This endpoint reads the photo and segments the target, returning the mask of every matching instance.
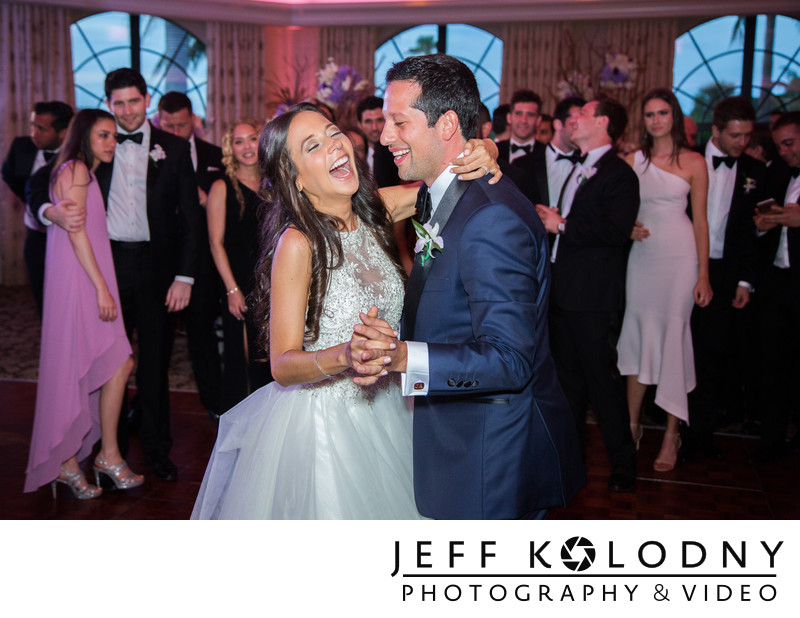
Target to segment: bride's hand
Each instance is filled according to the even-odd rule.
[[[452,162],[456,167],[452,168],[453,173],[459,174],[459,180],[470,180],[477,179],[490,174],[494,176],[488,182],[493,185],[503,176],[497,163],[498,152],[497,147],[492,140],[484,140],[472,139],[467,142],[464,155]]]
[[[708,277],[699,277],[693,291],[693,295],[695,302],[699,307],[703,308],[709,305],[713,297],[713,293]]]
[[[649,237],[650,233],[648,229],[644,227],[643,223],[639,221],[635,221],[634,227],[631,234],[631,239],[635,241],[641,241]]]

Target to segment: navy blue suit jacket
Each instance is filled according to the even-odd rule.
[[[417,261],[409,282],[403,319],[404,338],[428,343],[430,379],[428,396],[415,398],[414,431],[414,479],[417,507],[422,515],[439,519],[512,519],[540,509],[565,505],[585,482],[574,422],[558,382],[550,352],[547,325],[549,286],[548,244],[545,230],[532,205],[507,178],[492,186],[483,179],[469,182],[453,181],[432,219],[442,224],[443,250],[423,270]]]

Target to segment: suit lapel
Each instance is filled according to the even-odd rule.
[[[610,157],[614,157],[618,156],[613,147],[605,153],[593,166],[598,171],[589,178],[585,180],[578,186],[573,199],[573,208],[576,201],[583,190],[587,186],[601,173],[603,167]]]
[[[106,211],[108,210],[108,201],[109,195],[114,162],[112,161],[108,163],[101,163],[96,170],[95,175],[99,185],[103,199]]]
[[[537,185],[539,196],[542,201],[541,203],[547,206],[550,206],[549,199],[549,186],[547,165],[546,148],[537,150],[536,145],[533,152],[537,152],[537,158],[535,169],[535,180]],[[542,153],[540,157],[538,153]]]
[[[428,259],[423,267],[419,253],[414,258],[414,263],[405,295],[403,316],[404,338],[413,338],[418,307],[420,298],[429,273],[433,265],[435,258]],[[443,233],[445,227],[457,204],[472,182],[455,179],[451,183],[444,195],[431,220],[431,225],[438,223],[440,232]]]

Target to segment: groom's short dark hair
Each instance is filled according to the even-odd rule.
[[[462,137],[468,140],[476,137],[480,102],[480,95],[474,74],[465,64],[453,57],[445,54],[433,54],[421,56],[411,56],[393,65],[386,74],[387,84],[396,81],[416,81],[422,91],[413,103],[413,107],[425,113],[429,127],[433,127],[441,116],[451,109],[458,115]]]

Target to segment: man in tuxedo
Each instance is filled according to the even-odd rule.
[[[569,97],[560,102],[556,107],[553,118],[554,136],[548,145],[536,141],[532,152],[516,159],[513,166],[523,170],[525,177],[524,183],[518,185],[525,195],[534,204],[556,207],[562,188],[574,165],[580,157],[580,152],[570,138],[570,133],[581,110],[586,101],[576,97]]]
[[[743,343],[735,341],[736,315],[748,304],[756,281],[757,259],[756,239],[753,218],[756,203],[763,197],[766,185],[764,164],[744,154],[753,133],[756,112],[747,98],[729,97],[720,101],[714,109],[711,140],[706,144],[705,155],[709,179],[707,206],[710,247],[709,274],[714,297],[706,307],[694,306],[691,321],[697,387],[689,395],[690,425],[682,428],[681,458],[693,459],[699,455],[721,458],[723,454],[713,439],[727,383],[726,361],[735,356],[736,346]]]
[[[550,334],[559,380],[569,402],[582,439],[586,441],[585,419],[589,400],[597,418],[611,465],[611,473],[608,484],[611,491],[626,492],[635,490],[636,450],[630,430],[625,385],[617,367],[617,344],[624,305],[624,288],[628,244],[639,207],[639,185],[636,173],[617,155],[612,146],[623,133],[627,122],[626,110],[616,101],[605,99],[584,104],[569,137],[587,158],[575,164],[564,186],[557,209],[537,204],[537,210],[548,232],[557,235],[551,254],[553,265],[553,283],[550,307]]]
[[[498,160],[512,163],[519,157],[530,154],[533,150],[540,117],[541,99],[538,94],[530,90],[523,89],[517,91],[512,95],[510,111],[507,116],[510,135],[510,139],[496,142],[499,150]]]
[[[130,339],[137,332],[138,357],[136,381],[138,398],[137,411],[140,417],[139,436],[145,456],[145,464],[159,479],[177,480],[177,467],[168,457],[172,444],[169,414],[168,372],[171,335],[168,314],[185,309],[189,303],[197,269],[202,212],[198,203],[197,185],[187,141],[152,126],[144,116],[151,100],[144,79],[134,69],[122,68],[107,74],[105,82],[106,104],[116,119],[119,143],[113,162],[97,167],[96,176],[106,203],[108,227],[126,330]]]
[[[221,377],[221,360],[214,324],[220,313],[221,284],[209,247],[207,222],[204,213],[199,227],[198,270],[192,290],[191,301],[184,315],[187,337],[187,345],[200,398],[211,419],[217,421],[222,410],[220,401]],[[161,129],[188,141],[192,163],[196,175],[198,199],[201,207],[205,208],[209,190],[214,181],[222,177],[222,152],[220,148],[195,136],[192,104],[187,94],[174,91],[163,94],[158,104],[158,118]]]
[[[367,157],[367,163],[379,187],[395,186],[401,183],[391,155],[386,147],[380,143],[380,137],[384,126],[383,109],[384,99],[374,96],[367,96],[359,102],[356,110],[358,125],[367,137],[368,142]]]
[[[425,181],[420,191],[421,221],[440,226],[439,246],[426,261],[417,253],[405,300],[400,340],[382,336],[377,329],[388,324],[361,314],[366,325],[356,325],[356,331],[369,338],[396,344],[388,370],[402,372],[404,394],[414,396],[414,477],[416,504],[421,514],[438,519],[499,519],[543,517],[547,508],[566,504],[585,481],[573,422],[558,384],[547,338],[546,311],[549,288],[549,270],[546,234],[529,201],[505,178],[490,186],[485,178],[457,183],[448,164],[464,150],[467,139],[476,136],[479,96],[474,75],[467,66],[451,56],[438,54],[405,58],[388,70],[384,109],[386,121],[381,140],[393,153],[401,179]],[[382,350],[370,358],[383,358]]]
[[[2,165],[2,178],[16,196],[25,204],[24,223],[28,231],[25,241],[23,254],[30,283],[40,316],[42,315],[46,236],[45,229],[37,219],[37,213],[31,209],[25,194],[25,187],[28,180],[32,175],[47,164],[57,153],[63,141],[70,121],[74,113],[72,107],[62,101],[36,102],[31,114],[30,135],[15,138]]]
[[[492,129],[495,135],[495,141],[499,143],[510,138],[510,131],[507,120],[508,114],[510,110],[510,104],[506,103],[498,106],[494,111],[492,115]]]
[[[759,284],[760,320],[764,382],[762,392],[762,438],[758,448],[748,457],[752,464],[768,463],[777,460],[787,453],[786,437],[791,407],[798,402],[798,350],[800,346],[800,205],[800,111],[785,113],[773,126],[772,135],[780,156],[789,168],[788,181],[775,188],[779,206],[774,206],[767,212],[757,211],[755,224],[759,232],[762,254],[767,258]],[[795,434],[792,445],[796,450],[800,445],[800,434]]]

